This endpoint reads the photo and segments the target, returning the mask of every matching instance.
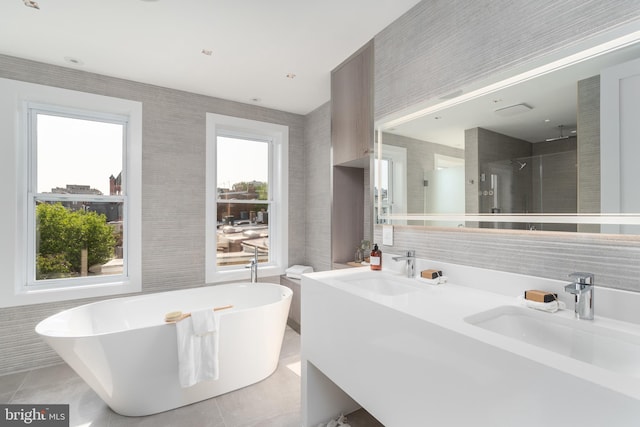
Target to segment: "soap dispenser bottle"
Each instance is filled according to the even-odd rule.
[[[377,244],[374,244],[374,247],[370,255],[370,264],[371,270],[381,270],[382,266],[382,254],[380,250],[379,249]]]

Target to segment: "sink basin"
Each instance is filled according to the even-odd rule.
[[[491,310],[472,315],[464,319],[469,324],[555,352],[599,367],[623,374],[640,378],[640,335],[612,328],[599,326],[589,321],[566,318],[553,314],[535,311],[527,308],[512,306],[502,306]]]
[[[391,299],[419,291],[420,287],[413,284],[411,279],[401,276],[384,272],[367,271],[363,272],[358,272],[346,275],[340,278],[339,282],[343,283],[358,293],[366,295],[367,297]]]

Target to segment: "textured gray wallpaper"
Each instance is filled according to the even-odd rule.
[[[205,273],[205,114],[209,112],[280,124],[289,126],[289,263],[304,263],[306,207],[305,199],[304,124],[303,116],[130,81],[123,80],[6,56],[0,56],[0,77],[139,101],[143,103],[142,199],[142,292],[155,292],[203,285]],[[0,309],[0,374],[17,371],[59,362],[57,356],[35,335],[34,328],[38,321],[56,312],[88,301],[45,304],[35,306]]]
[[[305,264],[313,267],[315,271],[331,270],[331,241],[329,237],[331,233],[331,162],[330,158],[331,138],[331,116],[330,103],[328,102],[307,115],[305,119],[304,139],[305,143],[305,168],[306,222],[305,235],[306,245]]]
[[[640,0],[483,0],[423,0],[375,37],[375,116],[377,120],[423,101],[451,93],[471,82],[478,81],[490,75],[571,44],[619,25],[633,21],[640,17]]]

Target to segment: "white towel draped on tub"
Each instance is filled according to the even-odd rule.
[[[182,387],[188,387],[205,380],[218,379],[218,318],[212,309],[206,309],[192,312],[190,316],[176,323],[180,383]]]

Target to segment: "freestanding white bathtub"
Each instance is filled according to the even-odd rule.
[[[260,283],[256,284],[228,284],[114,299],[88,304],[64,311],[45,319],[36,326],[36,331],[93,389],[115,412],[128,416],[143,416],[168,410],[206,399],[256,383],[271,375],[277,366],[292,294],[291,289],[275,284]],[[179,384],[176,325],[164,323],[165,313],[178,310],[187,312],[233,304],[231,309],[219,311],[219,379],[202,382],[186,389]]]

